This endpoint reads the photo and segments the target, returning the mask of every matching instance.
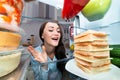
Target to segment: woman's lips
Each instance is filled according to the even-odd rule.
[[[57,38],[52,38],[52,40],[57,41],[59,40],[58,36]]]

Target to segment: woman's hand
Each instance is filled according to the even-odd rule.
[[[45,46],[42,46],[42,52],[39,52],[35,50],[32,46],[29,46],[28,49],[29,52],[34,56],[35,60],[39,61],[39,62],[43,63],[47,62],[47,54],[45,48]]]

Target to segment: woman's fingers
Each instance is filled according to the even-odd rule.
[[[46,51],[45,46],[42,46],[42,53],[41,53],[37,51],[31,46],[30,47],[29,45],[28,50],[32,55],[33,57],[34,55],[34,59],[40,62],[47,62],[47,55]]]
[[[28,49],[29,52],[33,55],[35,60],[41,62],[41,53],[37,52],[32,46],[29,46]]]
[[[28,49],[31,54],[35,57],[37,57],[38,53],[32,46],[29,46]]]
[[[36,57],[34,59],[37,61],[41,62],[41,59]]]
[[[33,54],[34,52],[34,48],[31,46],[29,46],[28,49],[29,52]]]

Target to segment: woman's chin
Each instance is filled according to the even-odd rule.
[[[55,47],[59,45],[57,44],[53,44],[54,47],[55,45]]]
[[[58,43],[52,43],[51,45],[55,47],[58,46]]]

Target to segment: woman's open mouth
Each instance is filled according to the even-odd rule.
[[[58,37],[54,37],[54,38],[51,39],[55,41],[55,42],[60,40],[59,39]]]

